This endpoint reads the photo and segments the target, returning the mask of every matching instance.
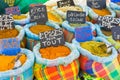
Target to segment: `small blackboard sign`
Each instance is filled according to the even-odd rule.
[[[120,40],[120,27],[114,27],[110,30],[112,31],[112,36],[114,40]]]
[[[61,0],[63,1],[59,1],[58,0],[57,5],[59,8],[61,7],[70,6],[75,6],[74,1],[72,0]]]
[[[85,27],[76,28],[75,31],[75,39],[79,42],[91,41],[93,38],[93,36],[92,31],[90,26],[83,26]]]
[[[41,47],[42,48],[53,46],[64,45],[65,44],[64,37],[62,29],[57,29],[53,30],[40,33],[39,35],[40,39],[40,40],[41,45],[40,43]]]
[[[120,23],[120,19],[119,18],[115,18],[110,16],[99,16],[97,20],[99,25],[100,25],[104,28],[103,29],[107,30],[111,30],[112,27],[115,27],[119,25]]]
[[[70,23],[85,23],[86,21],[86,12],[74,11],[67,11],[67,21]]]
[[[30,5],[30,14],[31,20],[30,18],[31,22],[37,22],[39,24],[45,24],[48,20],[47,12],[46,7],[45,5],[41,5],[32,7]]]
[[[11,55],[15,55],[20,52],[20,40],[17,38],[9,38],[5,39],[0,39],[0,54]]]
[[[92,7],[90,8],[102,9],[106,8],[106,0],[87,0],[87,6]]]
[[[0,15],[0,30],[9,29],[13,29],[14,27],[14,21],[12,15]]]
[[[16,7],[10,7],[5,9],[6,14],[7,14],[10,15],[8,14],[16,15],[20,15],[21,13],[20,14],[20,9],[17,5]]]

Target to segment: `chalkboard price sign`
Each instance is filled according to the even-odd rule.
[[[116,26],[118,27],[114,27],[110,30],[112,31],[112,36],[114,40],[120,40],[120,27]]]
[[[85,12],[75,11],[67,11],[67,21],[70,23],[85,23],[86,21],[86,13]]]
[[[87,5],[92,8],[101,9],[106,8],[106,0],[87,0]]]
[[[38,6],[30,7],[30,12],[31,22],[37,22],[39,24],[45,24],[48,20],[47,12],[46,7],[45,5],[40,5]]]
[[[0,30],[9,29],[13,29],[14,27],[14,21],[12,15],[0,15]]]
[[[93,39],[93,36],[92,31],[90,26],[83,26],[85,27],[76,28],[75,31],[75,38],[78,42],[82,42],[89,41]]]
[[[20,52],[20,40],[17,38],[9,38],[7,39],[0,39],[0,54],[6,54],[11,55],[16,54]]]
[[[40,46],[41,44],[41,48],[50,47],[51,46],[55,46],[64,45],[65,44],[64,37],[62,29],[56,29],[54,30],[48,31],[40,33],[39,35],[40,39],[40,44],[41,42]]]
[[[21,15],[20,10],[18,6],[14,7],[10,7],[5,9],[7,15],[8,13],[8,15],[11,14],[16,15],[20,15],[20,13]]]
[[[111,30],[111,28],[119,25],[120,23],[120,19],[119,18],[115,18],[110,16],[99,16],[97,22],[98,20],[98,24],[102,26],[105,30]]]
[[[61,0],[63,1],[58,1],[57,4],[60,9],[60,7],[71,6],[75,6],[74,2],[72,1],[74,0]]]

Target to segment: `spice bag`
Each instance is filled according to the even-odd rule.
[[[34,47],[33,51],[35,54],[36,59],[36,63],[34,69],[35,76],[37,80],[76,80],[78,79],[79,65],[78,60],[77,58],[79,57],[79,53],[75,46],[72,44],[66,42],[65,45],[66,46],[70,48],[71,52],[68,56],[64,57],[60,57],[52,60],[46,59],[41,57],[41,54],[39,52],[40,47],[40,43],[39,43]]]
[[[25,35],[25,31],[24,30],[21,26],[17,25],[15,27],[19,32],[18,36],[15,38],[18,38],[21,42],[21,47],[24,48],[25,48],[26,44],[26,41],[24,35]]]
[[[97,19],[99,15],[94,12],[90,7],[87,7],[88,15],[92,18],[92,22],[96,23]],[[107,10],[109,10],[111,14],[110,16],[115,17],[116,15],[116,13],[112,10],[110,6],[106,6]],[[106,16],[107,16],[107,15],[106,14]]]
[[[66,14],[68,13],[61,11],[63,10],[59,10],[57,6],[54,6],[53,9],[54,10],[64,19],[66,19]],[[82,7],[84,6],[76,5],[82,9],[82,11],[86,12],[86,17],[88,14],[87,7]],[[77,11],[76,9],[75,11]],[[74,8],[73,9],[74,11]]]
[[[34,45],[36,45],[36,43],[40,41],[39,36],[31,32],[29,29],[31,26],[38,25],[35,23],[29,23],[31,24],[27,24],[24,29],[25,29],[26,36],[27,42],[27,43],[26,47],[31,50],[33,50]],[[57,24],[53,22],[49,21],[45,23],[47,24],[46,25],[50,26],[56,29],[60,28],[61,27]]]
[[[120,17],[120,5],[116,4],[112,2],[111,1],[110,6],[116,13],[117,17]]]
[[[118,51],[120,47],[120,42],[119,41],[115,41],[112,37],[112,34],[111,36],[107,36],[103,34],[100,28],[103,27],[97,24],[95,24],[96,29],[97,31],[97,35],[102,37],[108,40],[111,44],[115,44],[115,47]]]
[[[120,66],[117,59],[118,54],[115,48],[113,47],[111,47],[112,51],[112,54],[110,56],[106,57],[101,57],[94,55],[85,49],[82,48],[76,40],[73,40],[73,43],[76,44],[76,45],[78,49],[81,54],[80,59],[79,57],[80,64],[80,68],[85,72],[91,75],[92,76],[103,78],[107,80],[119,80],[120,76],[119,73],[120,75]],[[111,45],[105,38],[99,37],[97,37],[92,40],[103,42],[109,45]]]
[[[75,31],[75,27],[70,26],[68,21],[64,21],[62,24],[62,28],[64,33],[64,37],[67,42],[71,42],[74,37]],[[95,30],[95,26],[90,22],[86,22],[86,24],[92,28],[92,32],[93,31]]]
[[[15,20],[14,18],[14,23],[17,25],[24,25],[30,23],[30,17],[28,12],[27,14],[23,14],[21,15],[25,15],[27,18],[19,20]]]
[[[30,50],[24,49],[22,47],[21,52],[22,53],[26,54],[27,58],[26,62],[22,65],[24,66],[20,66],[22,67],[16,69],[3,72],[0,72],[0,80],[33,80],[33,69],[34,59],[34,55]]]

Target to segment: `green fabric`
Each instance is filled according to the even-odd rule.
[[[14,4],[14,6],[19,6],[21,11],[21,13],[25,13],[29,11],[29,5],[31,4],[35,4],[42,3],[42,4],[46,2],[47,1],[49,0],[16,0]]]
[[[21,11],[21,13],[27,13],[29,10],[29,5],[32,4],[37,3],[35,4],[42,3],[42,4],[44,3],[49,0],[15,0],[15,2],[12,1],[13,4],[14,2],[14,6],[19,6]],[[12,6],[10,4],[10,0],[0,0],[0,14],[4,14],[5,12],[5,8],[10,7],[8,6]]]

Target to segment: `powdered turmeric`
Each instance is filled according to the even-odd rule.
[[[9,29],[11,30],[6,29],[4,30],[0,30],[0,39],[6,38],[10,38],[15,37],[19,34],[19,31],[15,29]]]
[[[70,54],[70,49],[68,47],[64,46],[60,46],[56,47],[49,47],[40,49],[40,53],[42,57],[42,58],[51,59],[55,59],[59,57],[64,57]]]
[[[110,54],[108,53],[107,52],[107,46],[105,45],[106,46],[101,46],[101,47],[99,46],[103,44],[103,42],[89,41],[87,42],[80,43],[81,47],[87,50],[92,53],[92,54],[97,56],[104,57],[111,55],[111,52]]]
[[[58,15],[53,11],[49,11],[48,14],[48,19],[58,23],[62,22],[62,20],[60,16]]]
[[[53,30],[55,29],[51,27],[46,25],[36,25],[31,27],[30,26],[30,31],[34,33],[35,34],[39,35],[40,32],[45,32],[46,31]]]
[[[27,16],[23,15],[13,15],[13,19],[17,20],[21,20],[27,18]]]
[[[15,60],[17,56],[10,56],[0,55],[0,71],[5,71],[13,69],[15,64]],[[22,54],[20,58],[19,59],[22,65],[24,64],[27,58],[25,54]]]
[[[105,9],[100,10],[98,9],[92,8],[93,11],[100,16],[110,15],[111,14],[109,10]]]

